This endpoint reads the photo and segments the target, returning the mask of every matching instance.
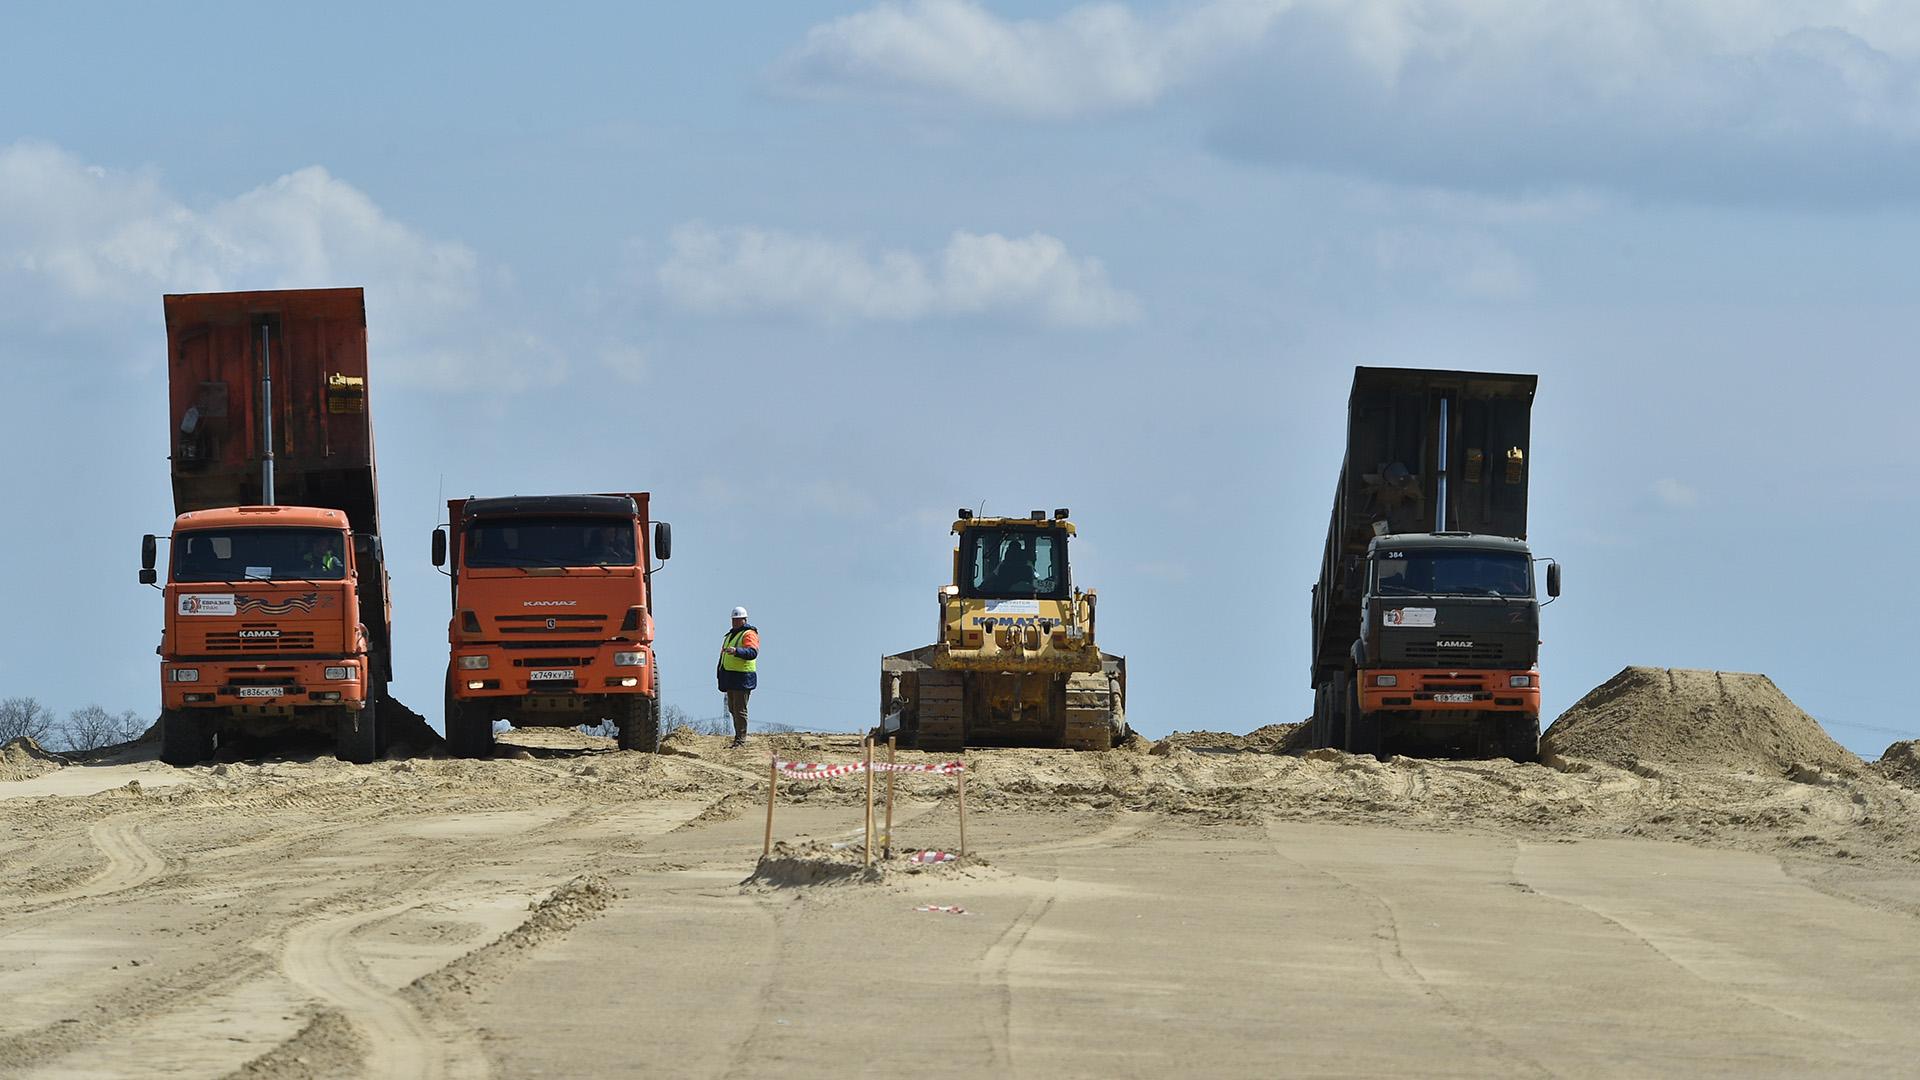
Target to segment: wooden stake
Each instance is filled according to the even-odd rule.
[[[883,858],[890,858],[892,832],[894,797],[894,772],[890,769],[887,774],[885,800],[885,827],[882,837]],[[887,763],[892,766],[895,762],[897,736],[890,735],[888,743]]]
[[[967,851],[966,832],[966,815],[965,792],[966,772],[958,773],[959,846],[959,855],[964,857]]]
[[[874,825],[873,809],[874,793],[872,765],[872,754],[873,744],[870,736],[863,740],[865,768],[865,825],[864,866],[871,868]]]
[[[770,857],[775,798],[778,780],[778,762],[777,750],[770,760],[770,772],[769,799],[767,807],[765,838],[763,848],[763,859]]]

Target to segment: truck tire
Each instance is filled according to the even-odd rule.
[[[1351,678],[1342,681],[1345,685],[1346,743],[1344,749],[1351,754],[1381,757],[1382,741],[1381,720],[1378,714],[1363,712],[1360,706],[1357,685]]]
[[[494,749],[493,719],[485,705],[477,702],[463,702],[448,691],[444,715],[446,743],[450,757],[469,759],[483,759],[491,756]]]
[[[336,711],[334,719],[334,755],[339,760],[355,764],[368,764],[377,760],[379,752],[379,710],[376,698],[368,700],[359,711],[343,708]]]
[[[619,749],[657,754],[660,744],[660,716],[658,698],[635,694],[626,697],[615,710]]]
[[[202,717],[192,710],[163,710],[160,721],[160,758],[164,763],[177,767],[188,767],[205,761],[213,757],[215,746],[214,729],[208,718]]]
[[[1331,745],[1328,700],[1330,696],[1328,684],[1320,683],[1315,686],[1313,711],[1306,742],[1309,749],[1319,749]]]
[[[1533,763],[1539,760],[1539,740],[1540,736],[1539,717],[1533,713],[1505,717],[1502,722],[1502,753],[1517,763]]]
[[[1346,703],[1348,699],[1347,679],[1344,674],[1336,674],[1326,685],[1326,747],[1345,751],[1349,750]]]

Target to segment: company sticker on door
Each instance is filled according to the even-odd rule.
[[[987,600],[985,612],[990,615],[1037,615],[1041,612],[1039,599],[1002,599],[1000,600]]]
[[[235,594],[181,594],[178,598],[177,613],[184,616],[233,616],[237,614]]]
[[[1430,628],[1436,625],[1437,608],[1428,607],[1406,607],[1408,608],[1387,609],[1384,613],[1384,625],[1391,627],[1403,627]]]

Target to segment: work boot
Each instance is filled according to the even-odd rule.
[[[743,735],[736,735],[730,743],[730,748],[740,748],[746,746],[746,737]]]

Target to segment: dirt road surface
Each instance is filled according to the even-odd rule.
[[[237,762],[178,771],[144,760],[62,768],[0,786],[0,1076],[30,1077],[896,1076],[1374,1076],[1908,1075],[1920,1053],[1920,793],[1875,774],[1669,772],[1573,759],[1552,766],[1274,754],[1274,738],[1192,735],[1095,754],[995,750],[970,753],[968,859],[859,874],[860,778],[784,784],[775,825],[785,856],[759,876],[767,747],[676,734],[657,758],[570,733],[513,736],[525,749],[492,761],[404,760],[357,768],[326,760]],[[953,781],[922,776],[901,782],[894,848],[954,848],[958,825]],[[784,757],[852,761],[850,737],[784,736]]]

